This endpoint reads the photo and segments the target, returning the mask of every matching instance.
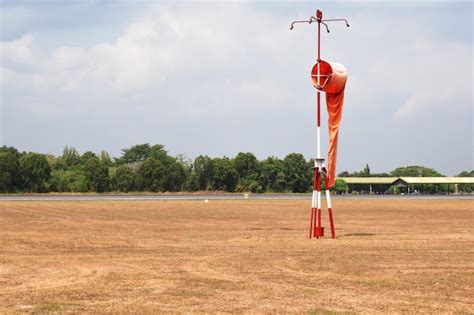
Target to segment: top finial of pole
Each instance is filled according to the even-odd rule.
[[[317,20],[321,21],[323,16],[322,11],[318,9],[316,12],[316,16]]]

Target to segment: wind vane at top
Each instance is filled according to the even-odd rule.
[[[316,17],[312,16],[311,16],[309,20],[297,21],[293,21],[290,26],[290,30],[292,30],[294,28],[294,24],[301,23],[308,23],[310,24],[314,22],[317,22],[322,24],[325,25],[326,29],[328,33],[330,32],[329,29],[328,25],[324,22],[343,21],[345,22],[347,27],[349,27],[350,26],[347,20],[345,19],[327,19],[323,20],[322,17],[322,11],[318,9],[316,12]]]
[[[323,15],[322,11],[318,9],[316,12],[316,17],[312,16],[308,19],[310,20],[305,20],[293,21],[290,26],[290,30],[293,30],[295,24],[301,23],[305,23],[312,24],[313,22],[317,22],[318,24],[318,62],[320,59],[320,25],[322,24],[325,26],[327,33],[331,33],[330,32],[329,28],[326,22],[336,22],[341,21],[345,22],[346,26],[351,27],[346,19],[323,19]]]

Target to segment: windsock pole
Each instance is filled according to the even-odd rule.
[[[317,109],[316,107],[317,115],[317,154],[315,164],[314,166],[317,185],[312,189],[316,191],[317,199],[317,206],[316,210],[317,214],[317,224],[314,229],[314,236],[317,238],[324,236],[324,227],[322,227],[321,218],[321,178],[322,164],[324,160],[321,155],[321,138],[320,140],[321,132],[321,97],[321,93],[318,89],[317,94]],[[320,29],[322,16],[322,12],[317,9],[316,16],[318,24],[317,39],[317,60],[318,64],[317,81],[317,85],[320,86],[320,77],[321,79],[319,63],[321,59],[320,58]]]
[[[335,232],[330,195],[330,191],[327,186],[328,180],[328,174],[324,162],[325,159],[321,157],[321,141],[320,137],[321,133],[321,94],[320,89],[322,89],[320,67],[321,58],[320,49],[320,39],[321,23],[325,26],[328,33],[329,33],[328,25],[324,22],[344,21],[347,27],[350,27],[346,19],[329,19],[323,20],[323,16],[322,11],[318,9],[316,12],[316,17],[311,16],[309,20],[301,21],[294,21],[291,23],[290,30],[292,30],[297,23],[310,23],[317,22],[318,24],[317,37],[317,76],[317,96],[316,101],[317,105],[316,112],[316,121],[317,125],[316,132],[316,138],[317,152],[313,172],[314,177],[311,209],[310,214],[309,238],[315,237],[318,238],[324,236],[324,227],[322,227],[321,216],[321,205],[322,179],[324,176],[326,193],[326,200],[328,207],[328,211],[331,233],[331,237],[335,239]],[[326,76],[323,84],[327,83],[328,78]]]

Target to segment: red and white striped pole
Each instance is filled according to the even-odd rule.
[[[321,131],[321,119],[320,115],[321,109],[321,94],[320,90],[327,82],[328,78],[326,77],[321,85],[320,61],[321,63],[320,46],[320,38],[321,22],[325,26],[328,33],[329,33],[329,28],[325,22],[344,21],[349,28],[349,25],[346,19],[329,19],[323,20],[323,16],[322,11],[318,9],[316,12],[316,17],[312,16],[306,21],[294,21],[291,23],[290,30],[292,30],[297,23],[310,23],[317,22],[318,24],[317,39],[317,75],[317,97],[316,101],[317,105],[316,112],[317,112],[316,117],[317,126],[316,131],[317,152],[313,174],[314,176],[312,198],[310,217],[309,238],[315,237],[318,238],[324,236],[324,227],[322,227],[321,216],[321,204],[322,180],[323,174],[326,185],[326,200],[328,208],[328,212],[331,232],[331,237],[335,239],[335,231],[332,212],[332,207],[330,195],[330,191],[327,186],[328,180],[327,170],[324,164],[324,159],[321,155],[321,141],[320,137]]]
[[[318,89],[317,94],[317,109],[316,107],[317,115],[317,153],[316,160],[314,165],[316,172],[315,171],[317,185],[315,191],[316,189],[317,201],[317,225],[315,228],[314,232],[315,237],[319,238],[324,236],[324,228],[322,227],[321,216],[321,172],[323,167],[322,163],[324,160],[321,155],[321,138],[320,140],[321,132],[321,99],[320,95],[321,93]],[[317,71],[317,85],[321,87],[320,77],[321,79],[319,63],[321,59],[320,58],[320,29],[322,17],[322,11],[317,10],[316,14],[316,18],[318,23],[317,39],[317,62],[318,66]]]

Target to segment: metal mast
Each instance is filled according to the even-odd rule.
[[[312,204],[310,219],[310,225],[309,238],[315,237],[318,238],[324,236],[324,229],[321,225],[321,185],[323,175],[327,184],[327,172],[324,163],[324,159],[321,155],[321,113],[320,115],[321,109],[321,78],[325,75],[321,75],[319,63],[321,62],[321,23],[325,26],[327,33],[330,33],[329,28],[326,22],[332,22],[343,21],[349,27],[348,21],[345,19],[323,19],[323,15],[322,11],[318,9],[316,12],[316,17],[312,16],[307,20],[297,21],[293,21],[290,26],[290,30],[293,30],[295,24],[302,23],[312,24],[313,22],[317,22],[317,68],[317,97],[316,101],[317,105],[316,112],[317,112],[316,119],[317,124],[316,133],[316,139],[317,151],[314,169],[314,176]],[[329,218],[332,238],[335,238],[335,234],[330,196],[330,191],[326,186],[326,197],[328,208]]]

